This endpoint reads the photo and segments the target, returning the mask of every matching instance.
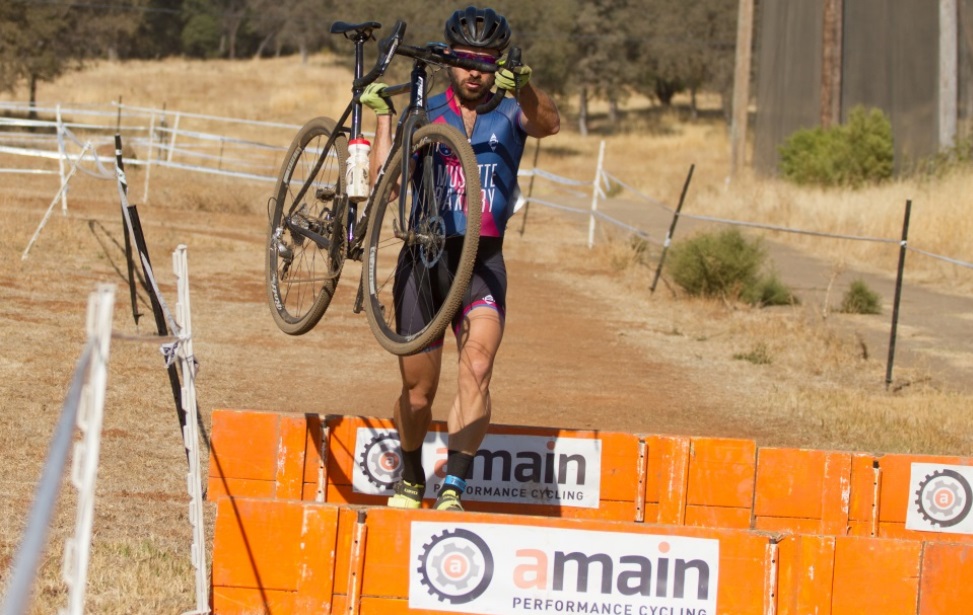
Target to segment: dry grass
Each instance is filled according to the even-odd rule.
[[[895,390],[884,390],[882,360],[855,335],[854,325],[868,326],[865,317],[827,318],[817,304],[762,311],[715,301],[688,301],[667,291],[648,294],[653,267],[633,251],[629,236],[601,230],[594,255],[585,248],[587,220],[535,207],[524,241],[510,240],[510,256],[559,273],[558,279],[612,337],[602,341],[629,357],[637,369],[670,366],[695,378],[692,390],[654,391],[632,424],[659,431],[756,437],[761,445],[973,455],[970,396],[948,392],[923,364],[898,369]],[[54,192],[50,177],[4,180],[0,195],[0,252],[6,351],[0,355],[0,451],[0,581],[5,577],[82,339],[85,298],[74,291],[80,285],[121,280],[120,233],[112,186],[83,177],[71,189],[72,208],[85,213],[65,220],[56,212],[28,266],[20,264],[20,254]],[[538,166],[569,178],[591,178],[600,138],[607,140],[605,169],[645,193],[670,204],[676,201],[690,164],[697,168],[685,211],[836,233],[898,238],[905,199],[914,199],[912,246],[973,261],[964,199],[973,192],[973,174],[955,175],[941,181],[897,183],[853,193],[805,190],[744,175],[727,184],[728,144],[725,127],[714,119],[685,123],[681,115],[631,100],[628,129],[611,135],[601,116],[595,118],[593,135],[583,139],[574,129],[570,104],[564,103],[565,131],[544,144]],[[189,243],[199,348],[213,349],[200,376],[201,406],[273,408],[297,400],[292,391],[240,382],[235,376],[255,364],[273,372],[286,360],[291,375],[315,375],[307,390],[334,412],[361,399],[336,400],[328,379],[317,377],[340,365],[366,374],[393,369],[387,357],[357,349],[331,358],[319,350],[323,339],[356,330],[335,318],[303,347],[270,332],[263,303],[261,246],[265,187],[154,170],[151,217],[150,250],[160,271],[169,272],[168,255],[177,243]],[[179,613],[193,604],[183,458],[166,383],[158,378],[161,360],[152,344],[113,343],[103,468],[99,477],[95,544],[89,589],[91,613]],[[105,103],[121,96],[125,104],[291,123],[340,110],[348,72],[322,55],[303,67],[295,59],[225,62],[102,63],[39,88],[41,102]],[[34,613],[50,613],[64,604],[59,546],[73,525],[73,490],[65,487],[38,587]],[[895,262],[888,246],[788,236],[789,241],[843,265],[871,269],[874,262]],[[912,257],[909,271],[942,286],[971,288],[968,271]],[[724,414],[670,417],[660,408],[666,395],[706,400]],[[130,170],[130,185],[138,187],[142,170]],[[135,334],[130,317],[116,326]],[[144,334],[153,329],[148,315],[139,327]],[[175,290],[163,280],[163,294],[172,298]],[[760,354],[767,362],[732,358]],[[73,287],[61,278],[69,270]]]

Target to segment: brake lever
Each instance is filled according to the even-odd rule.
[[[477,114],[483,114],[491,112],[499,106],[505,95],[506,91],[498,87],[494,92],[490,100],[476,107]],[[514,68],[522,66],[521,57],[521,49],[518,47],[512,47],[509,53],[505,67]],[[516,87],[514,91],[515,99],[519,101],[519,87]]]

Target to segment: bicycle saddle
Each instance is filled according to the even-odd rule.
[[[369,33],[373,30],[381,28],[381,24],[373,21],[356,24],[352,24],[340,21],[333,23],[330,30],[330,33],[335,34],[346,34],[350,32],[365,32]]]

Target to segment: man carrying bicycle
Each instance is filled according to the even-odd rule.
[[[505,314],[506,272],[502,252],[503,235],[518,193],[517,174],[527,137],[543,138],[558,133],[560,125],[559,113],[551,98],[531,82],[531,69],[525,65],[514,66],[502,55],[510,43],[511,31],[506,19],[491,8],[470,7],[454,12],[445,23],[444,35],[450,53],[498,66],[496,73],[449,67],[450,88],[427,101],[430,121],[450,123],[467,136],[476,154],[480,173],[483,215],[479,245],[470,286],[453,324],[458,346],[458,390],[447,419],[449,433],[446,476],[434,506],[438,510],[462,510],[461,497],[476,454],[488,428],[491,414],[490,384],[494,362],[502,338]],[[442,337],[419,354],[398,357],[403,388],[394,405],[394,417],[400,436],[403,473],[388,504],[393,507],[419,508],[425,492],[426,473],[422,465],[422,444],[430,424],[442,366]],[[378,114],[373,160],[384,160],[392,142],[392,105],[378,94],[386,85],[374,82],[359,99]],[[465,229],[465,213],[448,194],[462,191],[463,185],[449,186],[438,206],[447,225]],[[506,97],[495,110],[480,115],[475,109],[490,97],[493,86],[516,93],[516,98]],[[396,302],[418,300],[410,296],[408,284],[395,286]],[[404,322],[397,325],[403,329],[425,326],[423,322]]]

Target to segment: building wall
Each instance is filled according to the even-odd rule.
[[[843,22],[840,120],[844,123],[855,106],[879,107],[891,118],[898,169],[906,169],[939,150],[939,0],[843,0]],[[753,161],[755,168],[764,173],[776,173],[779,146],[796,130],[820,126],[820,105],[824,0],[765,0],[761,5],[757,23],[756,90],[757,107]],[[958,131],[960,139],[971,135],[973,118],[973,0],[959,0],[959,55]]]

